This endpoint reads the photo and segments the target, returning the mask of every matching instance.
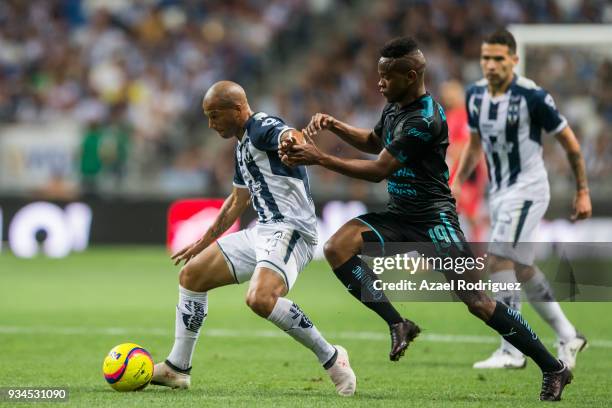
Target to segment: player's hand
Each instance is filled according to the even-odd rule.
[[[589,191],[588,189],[577,191],[574,200],[574,211],[570,218],[572,222],[573,221],[581,220],[586,219],[591,217],[592,213],[592,206]]]
[[[310,137],[313,137],[317,134],[324,129],[330,129],[334,126],[336,119],[330,115],[322,113],[317,113],[313,115],[309,123],[303,131],[304,134]]]
[[[174,265],[178,265],[179,263],[183,261],[186,263],[195,256],[203,250],[207,246],[200,240],[195,242],[174,253],[170,259],[174,261]]]
[[[304,143],[291,145],[287,151],[281,157],[281,161],[288,166],[307,165],[318,164],[324,155],[318,148],[310,136],[303,130],[304,138]]]
[[[278,151],[279,157],[283,158],[283,156],[287,155],[293,145],[297,144],[297,141],[293,135],[289,135],[286,137],[282,138]]]

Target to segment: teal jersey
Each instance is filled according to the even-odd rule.
[[[394,104],[387,104],[383,110],[381,118],[373,131],[381,139],[386,150],[405,166],[387,178],[389,198],[388,210],[393,213],[425,219],[437,218],[441,211],[455,211],[455,203],[448,185],[449,171],[445,161],[446,150],[449,142],[446,119],[443,108],[427,93],[405,107]]]

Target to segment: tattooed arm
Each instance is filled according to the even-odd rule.
[[[579,143],[571,127],[567,126],[555,135],[566,152],[567,156],[569,162],[576,180],[576,192],[574,200],[574,212],[571,217],[572,220],[579,220],[589,218],[592,214],[592,209],[584,160],[581,151]]]
[[[248,189],[234,186],[232,192],[225,201],[218,214],[214,222],[202,237],[198,240],[172,255],[170,259],[174,260],[176,265],[182,261],[188,262],[193,257],[206,248],[224,233],[236,220],[244,211],[250,203],[250,194]]]

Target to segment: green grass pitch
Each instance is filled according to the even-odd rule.
[[[358,377],[358,392],[353,398],[342,398],[336,395],[329,379],[312,354],[268,322],[254,315],[244,304],[245,285],[227,287],[210,292],[209,314],[195,354],[191,390],[183,392],[152,386],[141,392],[118,394],[107,385],[101,373],[102,360],[107,352],[119,342],[136,342],[148,349],[156,361],[164,360],[172,344],[178,268],[173,267],[164,249],[157,247],[94,248],[63,260],[19,260],[5,252],[0,255],[0,387],[21,386],[67,386],[70,393],[69,402],[50,406],[101,407],[266,406],[283,407],[342,406],[489,407],[508,406],[517,407],[542,406],[538,399],[541,377],[536,365],[530,362],[524,371],[476,371],[471,368],[473,362],[487,356],[498,344],[489,328],[467,313],[463,305],[455,303],[397,303],[403,314],[419,323],[425,331],[399,363],[388,362],[389,338],[384,323],[349,296],[322,262],[314,262],[302,273],[289,297],[299,305],[331,342],[344,345],[349,351],[353,367]],[[567,389],[559,406],[610,406],[612,399],[610,380],[612,372],[612,303],[573,303],[563,305],[568,316],[591,341],[592,346],[580,354],[574,381]],[[534,313],[528,305],[524,305],[524,316],[550,347],[553,341],[553,333]],[[12,404],[0,401],[0,408]]]

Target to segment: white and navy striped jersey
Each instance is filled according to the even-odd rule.
[[[247,121],[243,137],[236,147],[235,154],[235,173],[233,181],[234,186],[249,189],[253,205],[258,215],[258,223],[267,224],[280,222],[290,225],[295,228],[308,243],[317,244],[317,224],[314,205],[309,189],[308,175],[304,166],[289,167],[282,163],[278,155],[278,148],[281,135],[292,127],[288,126],[279,118],[261,112],[252,115]]]
[[[530,80],[515,74],[512,82],[505,94],[493,97],[489,94],[486,79],[482,79],[471,86],[466,93],[466,105],[470,130],[479,133],[485,154],[489,176],[489,191],[491,195],[497,195],[509,191],[520,190],[549,196],[548,179],[542,156],[541,134],[543,129],[546,133],[554,134],[566,127],[567,121],[558,111],[550,94]]]

